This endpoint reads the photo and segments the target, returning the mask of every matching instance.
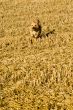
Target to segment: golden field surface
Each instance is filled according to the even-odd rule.
[[[0,0],[0,110],[73,110],[73,0]],[[30,42],[30,36],[29,29],[32,19],[38,17],[41,22],[43,32],[46,33],[46,32],[54,30],[54,32],[49,34],[48,37],[44,37],[36,39],[32,38],[32,42]]]

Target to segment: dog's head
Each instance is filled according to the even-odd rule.
[[[33,28],[39,28],[40,24],[40,21],[37,19],[36,19],[32,21],[31,26]]]

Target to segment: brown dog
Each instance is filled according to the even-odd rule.
[[[31,23],[30,32],[31,36],[35,38],[39,38],[41,35],[41,25],[39,20],[37,19],[33,20],[33,22]]]

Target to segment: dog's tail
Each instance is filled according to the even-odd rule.
[[[46,33],[47,38],[49,34],[54,34],[55,30],[55,29],[52,30]]]

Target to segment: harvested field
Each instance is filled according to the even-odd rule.
[[[73,110],[73,0],[0,0],[0,110]],[[30,41],[30,36],[29,29],[31,22],[31,20],[36,17],[38,17],[41,22],[42,28],[44,32],[54,31],[54,33],[52,33],[48,34],[48,37],[44,37],[36,39],[32,39],[32,44]]]

